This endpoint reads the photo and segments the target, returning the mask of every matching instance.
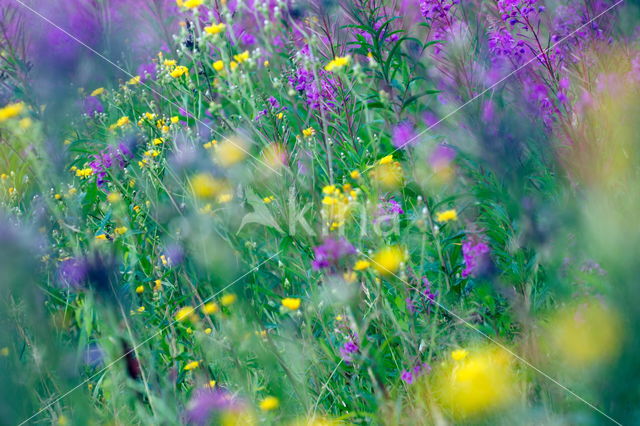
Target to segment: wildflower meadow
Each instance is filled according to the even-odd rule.
[[[640,3],[625,0],[0,0],[0,425],[40,425],[640,425],[640,221]]]

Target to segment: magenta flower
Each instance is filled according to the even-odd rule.
[[[415,145],[417,142],[416,137],[417,135],[415,131],[414,127],[411,123],[407,121],[403,121],[395,126],[392,131],[392,143],[394,147],[399,148],[403,148],[410,145]]]
[[[314,248],[315,259],[312,263],[312,265],[315,270],[328,269],[336,269],[341,259],[349,255],[352,255],[356,253],[355,249],[345,238],[335,239],[328,236],[322,244]]]
[[[353,356],[359,351],[359,347],[357,343],[353,340],[349,340],[339,349],[341,357],[346,364],[349,364],[353,362]]]
[[[462,277],[464,278],[475,275],[482,272],[486,267],[488,263],[490,250],[489,246],[479,239],[466,239],[462,244],[462,251],[464,260],[465,268],[462,272]]]

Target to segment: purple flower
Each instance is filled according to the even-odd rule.
[[[477,238],[473,238],[467,239],[462,243],[462,250],[465,268],[462,272],[462,277],[465,278],[482,272],[487,266],[489,259],[490,248],[487,244]]]
[[[330,73],[323,70],[317,71],[318,78],[316,81],[314,73],[303,68],[298,68],[294,76],[289,77],[289,84],[297,91],[306,98],[307,105],[313,109],[317,109],[330,110],[336,107],[336,90],[338,83],[334,79],[330,77]]]
[[[427,374],[431,371],[431,367],[426,363],[424,363],[415,365],[413,368],[407,370],[403,370],[401,374],[401,379],[408,384],[413,384],[417,378],[423,374]]]
[[[58,268],[58,275],[60,282],[66,286],[76,288],[86,279],[88,267],[86,262],[84,259],[74,258],[70,258],[61,262]]]
[[[357,343],[353,340],[349,340],[343,344],[339,351],[341,357],[345,363],[350,364],[353,360],[353,355],[359,351],[359,347]]]
[[[141,82],[145,82],[150,79],[155,79],[156,75],[156,64],[152,62],[144,63],[140,65],[137,69],[137,73],[141,78]]]
[[[407,121],[403,121],[395,126],[392,131],[392,143],[394,147],[399,148],[403,148],[409,145],[414,145],[417,143],[416,136],[417,136],[414,127],[411,123]]]
[[[436,171],[442,170],[449,167],[451,163],[452,163],[456,156],[456,151],[452,147],[443,144],[439,144],[432,152],[429,157],[428,161],[431,167]]]
[[[198,425],[205,425],[209,424],[213,415],[222,411],[238,409],[240,403],[227,392],[220,389],[202,388],[195,391],[188,404],[186,414],[187,419],[190,423],[194,423]]]
[[[98,97],[93,96],[89,96],[84,99],[83,106],[84,111],[87,115],[91,116],[95,116],[96,114],[104,112],[104,108],[102,102]]]
[[[123,169],[134,156],[131,148],[128,143],[122,142],[115,146],[111,145],[104,149],[99,153],[94,155],[94,160],[89,163],[89,165],[96,176],[96,182],[99,187],[106,183],[108,174],[112,166],[116,165],[120,168]]]
[[[374,223],[387,222],[393,219],[398,217],[400,214],[404,214],[404,211],[399,203],[393,198],[386,200],[385,198],[381,198],[378,204],[377,209],[375,216],[373,220]]]
[[[345,238],[335,239],[328,236],[322,244],[314,248],[315,259],[312,263],[314,270],[327,269],[334,269],[338,267],[340,260],[346,256],[357,253],[355,249]]]
[[[401,375],[401,379],[408,384],[413,384],[415,379],[413,375],[412,371],[404,370],[403,371]]]

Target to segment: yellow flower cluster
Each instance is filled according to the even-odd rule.
[[[388,246],[379,250],[374,256],[372,261],[373,267],[377,272],[383,275],[394,275],[399,270],[401,265],[407,258],[406,250],[398,246]]]
[[[489,346],[472,352],[462,349],[454,350],[451,355],[452,360],[442,364],[436,375],[436,395],[444,407],[448,409],[455,418],[466,418],[480,416],[504,407],[515,400],[518,394],[517,378],[512,357],[506,350],[493,346]]]
[[[404,176],[402,168],[399,162],[394,160],[392,155],[389,155],[379,160],[377,164],[370,170],[369,175],[373,183],[380,187],[381,189],[390,191],[396,189],[402,184]]]
[[[445,211],[439,212],[436,216],[436,221],[442,223],[448,222],[457,220],[457,211],[454,209],[450,209]]]
[[[323,68],[327,71],[333,71],[337,69],[341,68],[347,65],[350,61],[351,56],[346,56],[342,57],[336,57]]]
[[[128,116],[124,116],[120,118],[116,121],[116,122],[109,126],[109,130],[112,130],[126,126],[130,124],[130,120]]]
[[[226,27],[224,23],[220,23],[216,24],[212,24],[203,28],[204,31],[208,34],[215,35],[224,32],[224,31]]]
[[[298,298],[283,298],[281,302],[284,307],[289,309],[293,311],[298,310],[301,304],[301,300]]]
[[[328,185],[323,188],[323,192],[324,196],[322,202],[322,216],[330,230],[334,230],[344,225],[345,222],[348,217],[357,198],[358,192],[349,184],[345,184],[341,189],[335,185]]]
[[[170,72],[171,77],[176,78],[178,78],[184,75],[184,74],[188,74],[189,70],[186,66],[178,65]]]

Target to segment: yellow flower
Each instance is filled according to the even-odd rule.
[[[122,235],[126,233],[128,229],[127,227],[123,226],[122,226],[114,229],[115,233],[119,235]]]
[[[176,65],[177,64],[176,60],[171,60],[167,59],[162,63],[167,67],[172,67]]]
[[[345,66],[349,63],[350,59],[350,56],[346,56],[342,57],[336,57],[326,65],[324,69],[327,71],[332,71],[336,69],[341,68]]]
[[[275,199],[275,197],[273,196],[263,197],[263,202],[266,204],[268,204],[274,201]]]
[[[401,185],[404,177],[402,168],[399,162],[390,160],[386,160],[392,156],[388,156],[380,160],[380,164],[375,167],[369,172],[369,176],[375,184],[387,190],[392,190]]]
[[[62,199],[62,195],[58,193],[57,192],[54,196],[55,199],[58,200]]]
[[[223,193],[218,196],[217,201],[222,204],[227,203],[233,199],[233,194],[229,193]]]
[[[208,335],[209,334],[211,334],[212,330],[211,328],[206,328],[204,331],[204,333]]]
[[[269,67],[270,63],[268,60],[266,60],[263,62],[263,66],[265,67]]]
[[[457,220],[457,213],[455,209],[451,209],[445,211],[439,212],[436,216],[436,221],[439,222],[443,223]]]
[[[98,96],[104,93],[105,91],[106,90],[102,87],[98,88],[97,88],[91,92],[90,96]]]
[[[192,361],[188,363],[187,363],[183,369],[184,371],[188,371],[193,370],[199,367],[200,364],[199,361]]]
[[[360,172],[357,170],[355,170],[350,173],[350,177],[353,179],[359,179],[361,176]]]
[[[301,304],[301,299],[297,298],[283,298],[281,302],[283,306],[291,310],[298,310]]]
[[[218,144],[215,151],[216,155],[216,160],[224,167],[229,167],[241,161],[246,157],[247,153],[242,140],[236,137],[231,137]]]
[[[197,8],[203,4],[203,0],[186,0],[182,2],[182,6],[189,9]]]
[[[158,279],[154,281],[154,285],[153,290],[156,291],[160,291],[162,288],[162,281],[159,279]]]
[[[304,137],[308,138],[314,136],[316,133],[315,129],[314,129],[311,127],[302,130]]]
[[[139,84],[141,80],[141,77],[139,76],[133,76],[127,83],[128,85],[132,85]]]
[[[2,347],[0,350],[0,355],[7,357],[9,355],[10,351],[8,347]]]
[[[379,164],[382,165],[389,164],[393,162],[393,155],[387,155],[379,160]]]
[[[154,146],[155,145],[159,145],[163,143],[164,143],[164,139],[162,138],[154,138],[152,142]]]
[[[231,61],[229,65],[230,65],[231,70],[233,71],[238,67],[238,63],[235,61]]]
[[[185,321],[186,320],[194,316],[195,312],[194,308],[190,306],[186,306],[181,308],[180,308],[175,315],[175,320],[179,322]]]
[[[221,33],[225,30],[225,26],[226,27],[224,23],[217,23],[219,24],[214,24],[204,27],[204,31],[209,34],[215,35]]]
[[[220,300],[221,304],[224,306],[229,306],[236,302],[237,301],[237,297],[235,294],[231,293],[224,295]]]
[[[552,316],[548,326],[546,336],[552,352],[566,365],[580,370],[610,361],[620,352],[622,338],[622,323],[617,312],[596,299],[578,302],[560,310]]]
[[[145,286],[141,285],[136,287],[135,291],[137,294],[141,294],[143,293],[145,288],[143,287]]]
[[[77,169],[76,172],[76,176],[84,178],[86,178],[92,175],[93,174],[93,170],[90,168],[85,168],[81,169]]]
[[[279,406],[279,399],[273,396],[268,396],[260,401],[259,406],[262,411],[270,411],[278,408]]]
[[[353,267],[354,271],[361,271],[366,269],[370,267],[371,265],[371,263],[369,261],[365,260],[358,260]]]
[[[221,191],[224,186],[223,182],[220,180],[215,178],[211,175],[207,173],[200,173],[190,178],[190,183],[193,189],[195,196],[199,198],[212,198],[218,195]]]
[[[95,238],[97,240],[107,240],[107,235],[105,234],[98,234],[100,235],[96,235]]]
[[[181,66],[176,66],[170,73],[171,77],[176,78],[178,78],[185,74],[189,72],[188,68],[184,66],[180,65]]]
[[[141,313],[145,312],[146,308],[143,306],[140,307],[136,310],[140,313]]]
[[[474,417],[491,412],[503,407],[516,399],[518,393],[517,378],[514,368],[512,358],[508,352],[500,348],[494,347],[487,347],[454,362],[445,362],[435,376],[435,386],[436,396],[455,418],[463,418]]]
[[[344,273],[343,276],[344,281],[348,283],[352,283],[356,281],[357,277],[356,273],[352,271],[348,271]]]
[[[239,54],[234,55],[234,60],[238,62],[238,63],[242,63],[248,60],[249,58],[249,52],[250,51],[246,50],[245,51]]]
[[[117,192],[112,192],[107,195],[107,201],[111,203],[116,203],[120,201],[121,199],[121,195]]]
[[[124,116],[120,118],[119,118],[115,124],[115,127],[122,127],[130,123],[130,120],[128,116]]]
[[[224,63],[222,60],[218,60],[218,61],[213,62],[212,67],[213,65],[214,70],[218,72],[222,71],[224,68]]]
[[[284,114],[285,113],[281,112],[276,115],[277,119],[281,120],[283,118]]]
[[[459,361],[464,359],[468,354],[468,351],[463,349],[458,349],[451,352],[451,356],[455,361]]]
[[[148,150],[144,152],[145,157],[146,156],[153,157],[157,157],[160,153],[159,151],[155,150]]]
[[[173,124],[175,124],[179,122],[179,117],[177,116],[173,116],[170,118],[170,122]]]
[[[202,307],[202,311],[203,313],[208,315],[216,313],[219,311],[219,307],[217,303],[213,302],[208,302]]]
[[[19,115],[23,112],[24,108],[24,103],[20,102],[19,103],[15,103],[7,105],[0,109],[0,122],[3,122],[11,118],[15,117]]]
[[[405,250],[397,246],[389,246],[381,249],[374,255],[372,264],[375,270],[382,275],[393,275],[399,270],[400,266],[406,259],[406,255]]]

